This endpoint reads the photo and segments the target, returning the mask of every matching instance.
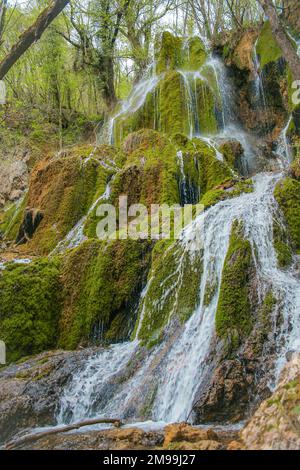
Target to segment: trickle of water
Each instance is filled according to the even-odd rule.
[[[181,201],[181,205],[184,206],[184,204],[188,204],[189,203],[188,198],[188,190],[184,168],[183,153],[182,151],[178,151],[177,154],[177,158],[181,174],[180,189]]]
[[[201,80],[205,80],[201,75],[199,71],[195,72],[190,72],[179,70],[178,71],[182,77],[184,85],[186,97],[186,104],[188,113],[189,129],[189,137],[191,138],[200,132],[199,109],[198,110],[197,83]]]
[[[264,109],[268,108],[267,107],[267,103],[264,84],[263,77],[263,72],[262,74],[259,58],[257,52],[257,44],[258,40],[257,40],[254,46],[253,55],[254,71],[255,75],[254,86],[254,90],[255,100],[259,103],[263,105]]]
[[[213,56],[208,59],[205,65],[212,68],[214,73],[220,95],[222,106],[222,116],[223,128],[235,122],[235,116],[233,108],[234,106],[235,98],[232,85],[228,76],[228,73],[224,64],[222,60],[219,57]]]
[[[107,183],[106,188],[104,192],[92,205],[88,211],[88,213],[80,219],[77,223],[70,231],[62,241],[60,241],[51,254],[60,253],[68,249],[74,248],[80,245],[86,238],[84,234],[84,229],[85,223],[88,217],[94,210],[100,202],[100,201],[109,199],[111,192],[111,186],[114,176],[113,176],[111,180]]]
[[[277,149],[277,153],[280,159],[281,164],[283,168],[286,168],[291,162],[293,158],[291,147],[289,142],[288,135],[287,135],[293,116],[291,115],[286,125],[280,134],[278,141]]]

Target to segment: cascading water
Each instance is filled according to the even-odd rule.
[[[255,99],[258,103],[263,105],[264,109],[268,108],[267,107],[267,103],[265,90],[263,78],[263,72],[262,74],[259,58],[257,52],[257,40],[254,47],[253,55],[254,71],[255,76],[254,85],[254,93]]]
[[[293,118],[293,116],[291,115],[286,125],[280,134],[278,141],[277,149],[277,153],[280,159],[281,165],[285,168],[291,163],[292,159],[292,152],[287,134],[290,127],[291,122]]]
[[[225,66],[221,59],[215,56],[213,56],[207,61],[205,65],[212,68],[216,81],[220,96],[221,101],[222,119],[223,128],[235,122],[235,117],[233,107],[235,100],[233,89],[232,85],[229,79],[227,71]]]
[[[184,230],[180,243],[184,251],[189,250],[193,239],[197,240],[192,256],[203,256],[203,273],[199,287],[200,299],[199,305],[181,330],[177,332],[176,340],[169,342],[168,338],[146,355],[137,368],[126,375],[129,364],[141,349],[138,340],[113,346],[97,353],[90,358],[84,368],[76,374],[66,389],[61,401],[58,417],[58,423],[74,421],[88,417],[105,415],[113,416],[117,413],[119,418],[130,416],[134,420],[140,418],[136,404],[147,388],[149,379],[154,383],[156,392],[152,407],[152,417],[154,421],[174,422],[187,419],[198,389],[205,374],[210,347],[215,334],[214,319],[217,306],[223,266],[228,248],[231,229],[234,219],[243,220],[245,235],[252,245],[259,283],[258,288],[261,299],[271,289],[280,302],[283,321],[279,334],[276,370],[276,376],[284,363],[286,351],[300,349],[300,286],[294,270],[284,271],[277,268],[277,259],[273,244],[273,221],[278,207],[272,193],[282,174],[260,174],[255,179],[255,191],[220,203],[198,216],[194,222]],[[207,284],[216,285],[216,290],[208,306],[203,303]],[[121,371],[125,379],[117,380]],[[200,244],[198,236],[199,230],[202,235]],[[145,290],[140,302],[144,302]],[[143,322],[143,314],[139,320]]]
[[[61,242],[60,241],[51,254],[59,253],[68,249],[74,248],[80,245],[86,238],[84,234],[84,229],[85,223],[88,217],[96,208],[101,201],[109,199],[111,191],[111,186],[114,175],[111,180],[107,183],[106,188],[103,194],[99,197],[96,200],[92,205],[85,216],[82,217]]]
[[[116,119],[120,118],[124,118],[124,119],[135,112],[142,107],[145,101],[148,94],[153,92],[162,78],[163,78],[163,75],[155,75],[155,66],[153,63],[147,70],[145,74],[143,79],[137,83],[133,90],[128,99],[123,101],[118,112],[113,116],[107,122],[97,135],[97,144],[107,143],[112,145],[114,142],[114,127]]]

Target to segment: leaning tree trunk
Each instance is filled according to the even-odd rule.
[[[46,29],[51,23],[61,12],[69,2],[71,0],[53,0],[50,6],[45,9],[38,17],[34,24],[21,34],[18,41],[12,48],[0,64],[0,80],[4,78],[4,77],[12,67],[26,51],[30,48],[32,44],[39,40],[43,33]]]
[[[300,80],[300,59],[293,44],[292,43],[282,24],[272,0],[257,0],[260,4],[269,20],[271,25],[272,31],[278,43],[291,70],[295,80]]]

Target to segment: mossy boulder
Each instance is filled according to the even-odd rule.
[[[268,20],[264,25],[260,32],[257,43],[256,50],[260,60],[260,64],[262,68],[271,62],[275,62],[282,57],[283,53],[278,43],[273,34],[271,26]]]
[[[216,331],[218,336],[228,340],[233,348],[237,347],[243,338],[249,336],[253,325],[253,318],[251,310],[250,293],[249,287],[253,270],[253,265],[252,250],[250,242],[244,237],[243,226],[241,222],[235,221],[232,228],[228,250],[223,269],[218,305],[216,315]]]
[[[56,347],[58,336],[58,325],[62,304],[62,289],[59,274],[59,261],[55,259],[50,260],[42,258],[28,265],[24,265],[12,263],[7,265],[5,269],[0,272],[0,339],[6,342],[8,362],[15,361],[22,357],[38,353],[42,351]]]
[[[194,71],[199,70],[206,60],[207,58],[207,53],[203,43],[199,37],[192,37],[187,40],[173,35],[169,32],[164,32],[161,38],[161,42],[160,46],[156,52],[156,72],[159,74],[166,71],[180,69]]]
[[[292,247],[297,253],[300,253],[300,182],[292,178],[288,177],[278,183],[275,189],[274,195],[281,209],[286,221],[288,231],[290,236]]]
[[[247,180],[238,180],[232,179],[226,181],[222,184],[206,192],[202,198],[201,197],[200,203],[207,209],[221,201],[229,199],[240,196],[243,193],[249,193],[253,192],[253,184],[251,179]]]
[[[147,242],[130,240],[106,242],[91,240],[85,242],[76,249],[72,250],[63,260],[62,271],[62,281],[64,288],[64,303],[59,325],[60,336],[59,341],[59,347],[72,349],[81,344],[88,344],[94,341],[105,343],[115,342],[127,339],[134,325],[134,314],[137,307],[138,298],[146,279],[150,258],[151,244]]]
[[[122,157],[116,150],[105,146],[94,149],[90,146],[79,147],[38,163],[31,174],[29,190],[26,201],[22,206],[22,217],[19,213],[17,220],[23,219],[28,211],[37,211],[44,216],[29,242],[22,247],[23,251],[32,251],[40,255],[45,255],[52,251],[55,247],[87,212],[97,197],[104,192],[107,182],[115,170],[111,160],[117,165],[121,163]],[[15,233],[14,229],[9,231],[10,235]]]

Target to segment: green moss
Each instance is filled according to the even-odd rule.
[[[219,300],[216,315],[216,331],[219,336],[225,338],[234,338],[233,343],[233,347],[237,346],[242,338],[250,334],[252,327],[251,306],[249,298],[249,284],[253,262],[252,257],[252,251],[250,242],[244,238],[243,229],[241,222],[235,221],[232,228],[228,250],[223,269]]]
[[[266,294],[262,307],[261,312],[262,323],[266,326],[268,331],[269,331],[269,327],[271,318],[271,315],[277,303],[277,300],[272,291],[270,291]]]
[[[165,32],[162,34],[160,50],[156,54],[156,70],[158,74],[169,70],[173,70],[177,69],[181,67],[183,63],[183,55],[182,53],[183,39],[179,37],[174,36],[169,32]]]
[[[275,62],[282,57],[282,52],[276,40],[273,35],[270,23],[268,20],[264,25],[260,33],[257,44],[257,53],[259,56],[261,68],[262,68],[267,64],[271,62]]]
[[[128,205],[140,202],[149,207],[152,204],[159,203],[174,204],[179,202],[178,182],[177,182],[179,171],[177,163],[177,155],[176,146],[169,141],[165,136],[154,131],[142,130],[130,137],[141,141],[128,156],[126,164],[122,172],[119,173],[114,181],[111,200],[116,203],[119,194],[128,194]]]
[[[182,76],[177,71],[171,71],[166,74],[159,87],[160,96],[159,103],[160,119],[159,126],[159,130],[168,134],[183,133],[188,135],[189,131],[188,122],[188,116],[187,112],[185,90]]]
[[[207,58],[207,53],[205,47],[203,43],[199,37],[191,37],[188,41],[183,51],[183,60],[182,69],[190,71],[198,71],[202,67],[205,62]]]
[[[201,256],[194,258],[188,251],[184,251],[182,247],[178,244],[170,244],[170,241],[161,241],[156,244],[152,257],[152,266],[149,275],[149,286],[140,312],[143,316],[143,320],[139,332],[139,338],[150,347],[161,341],[163,337],[163,332],[166,325],[171,318],[176,318],[181,322],[185,322],[194,311],[199,302],[199,290],[203,266]]]
[[[5,341],[7,348],[7,357],[9,362],[15,361],[24,356],[38,353],[56,346],[58,334],[58,323],[61,307],[61,286],[59,278],[59,262],[55,259],[50,261],[46,259],[41,259],[26,265],[9,264],[6,269],[0,273],[0,338]]]
[[[15,203],[10,206],[7,211],[2,214],[0,225],[0,231],[3,236],[6,240],[15,240],[18,234],[20,225],[22,221],[24,212],[27,202],[27,197],[25,196],[19,203]]]
[[[290,236],[292,247],[297,253],[300,253],[300,182],[291,178],[286,178],[277,184],[274,194],[277,201],[281,209],[286,221],[288,231]]]
[[[292,252],[290,246],[283,242],[279,241],[277,241],[274,245],[275,250],[276,250],[278,262],[279,267],[284,268],[290,266],[292,262]]]
[[[253,187],[252,180],[248,180],[244,181],[239,181],[235,182],[229,190],[215,188],[205,193],[200,202],[205,206],[205,210],[221,201],[229,199],[240,196],[243,193],[249,193],[253,192]]]
[[[134,313],[136,300],[145,280],[149,261],[149,254],[151,246],[146,242],[126,240],[122,241],[115,241],[108,243],[92,240],[84,243],[76,249],[71,251],[63,261],[62,277],[65,301],[60,322],[60,335],[59,346],[66,348],[74,348],[80,343],[88,343],[95,339],[106,342],[122,340],[128,336],[133,321],[132,317]]]

